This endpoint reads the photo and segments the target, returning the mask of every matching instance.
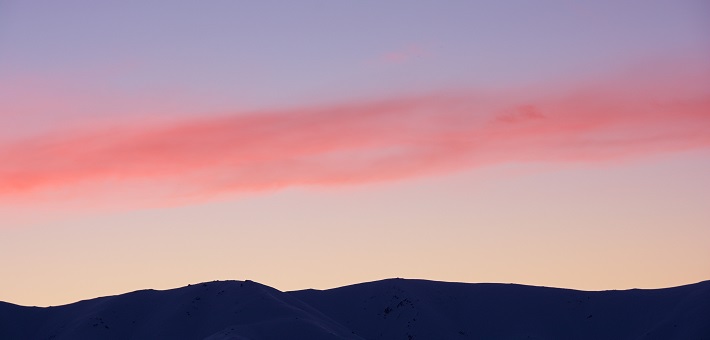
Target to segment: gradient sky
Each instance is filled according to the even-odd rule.
[[[103,1],[0,1],[0,301],[43,306],[146,288],[168,288],[215,279],[251,279],[280,289],[325,288],[391,277],[473,282],[509,282],[593,290],[665,287],[710,279],[710,5],[707,1],[269,1]]]

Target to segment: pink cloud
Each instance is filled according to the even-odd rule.
[[[665,74],[651,80],[618,78],[576,88],[547,88],[544,95],[533,95],[523,90],[492,94],[435,94],[329,106],[317,106],[270,112],[238,113],[217,117],[194,118],[168,123],[143,124],[139,121],[112,128],[91,128],[57,131],[32,138],[0,144],[0,199],[41,198],[43,193],[83,188],[76,196],[88,195],[93,190],[115,190],[123,186],[138,185],[141,196],[153,197],[156,202],[191,197],[208,198],[219,194],[240,193],[308,185],[332,186],[405,179],[509,162],[589,162],[610,161],[663,153],[710,147],[710,87],[704,87],[707,78]]]

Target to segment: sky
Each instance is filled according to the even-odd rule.
[[[46,306],[147,288],[166,289],[203,281],[251,279],[282,290],[323,289],[392,277],[468,282],[504,282],[590,290],[669,287],[710,279],[710,78],[710,4],[704,0],[646,1],[315,1],[4,1],[0,3],[0,302]]]

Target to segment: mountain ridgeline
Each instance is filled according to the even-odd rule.
[[[251,281],[216,281],[163,291],[143,290],[115,296],[103,297],[55,307],[28,307],[0,302],[0,339],[232,339],[236,340],[279,339],[403,339],[450,339],[454,340],[477,339],[710,339],[710,281],[672,288],[647,290],[599,291],[594,292],[510,284],[471,284],[402,279],[389,279],[326,290],[309,290],[285,292]]]

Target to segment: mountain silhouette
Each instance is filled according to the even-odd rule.
[[[82,301],[66,305],[42,308],[22,306],[0,302],[0,339],[260,339],[498,339],[710,339],[710,281],[666,289],[603,291],[587,291],[508,284],[482,283],[457,283],[404,279],[388,279],[325,290],[306,290],[285,292],[251,281],[223,281],[207,282],[164,291],[146,290]]]

